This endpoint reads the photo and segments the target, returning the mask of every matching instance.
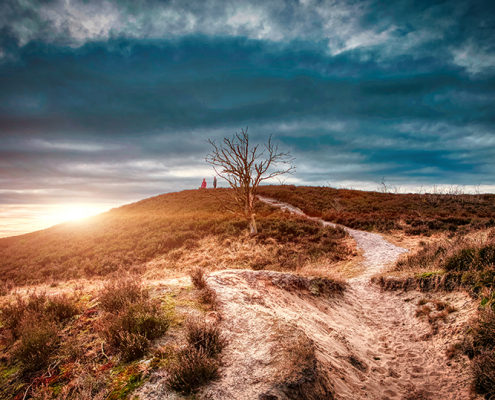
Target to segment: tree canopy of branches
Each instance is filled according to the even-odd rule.
[[[206,141],[214,148],[204,159],[212,165],[217,176],[227,181],[232,189],[230,200],[226,201],[217,197],[224,209],[236,215],[244,217],[248,221],[251,234],[256,234],[257,230],[254,209],[257,189],[261,182],[278,176],[295,172],[295,168],[292,164],[294,159],[289,152],[281,152],[278,148],[278,143],[273,144],[271,135],[261,149],[259,144],[250,147],[248,128],[236,134],[231,138],[224,138],[219,145],[210,139]]]

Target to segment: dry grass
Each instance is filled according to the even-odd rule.
[[[133,391],[145,382],[151,371],[161,367],[165,361],[156,355],[154,338],[164,335],[172,346],[183,337],[179,323],[184,317],[174,315],[176,303],[186,313],[198,313],[198,306],[188,294],[187,287],[168,286],[163,284],[144,286],[144,282],[136,281],[127,296],[117,289],[111,299],[112,288],[130,287],[130,283],[111,280],[103,286],[85,281],[83,293],[80,284],[73,282],[52,287],[48,284],[45,289],[17,291],[11,295],[2,297],[0,308],[0,398],[81,399],[127,399]],[[148,368],[141,369],[145,364],[134,362],[144,357],[152,358]],[[164,332],[169,323],[174,324],[173,333]],[[101,298],[106,298],[105,307],[100,303]],[[119,310],[119,304],[124,304],[123,308]],[[108,329],[106,333],[102,331],[102,327]],[[155,298],[160,295],[160,302]],[[73,290],[76,285],[79,289]]]
[[[237,268],[293,270],[304,262],[324,256],[333,262],[344,261],[352,256],[342,241],[347,237],[342,229],[323,228],[314,222],[286,215],[279,210],[259,203],[256,210],[259,233],[256,237],[243,236],[247,229],[247,221],[232,219],[229,214],[220,212],[217,201],[206,192],[197,190],[168,194],[140,201],[76,223],[65,223],[42,231],[16,237],[0,239],[0,273],[4,280],[12,280],[17,285],[46,282],[57,285],[66,280],[107,276],[119,271],[133,272],[151,278],[172,277],[177,272],[186,274],[192,265],[210,269],[223,269],[233,261]],[[200,251],[210,247],[211,241],[216,241],[215,248],[226,247],[231,243],[240,248],[234,260],[224,251]],[[223,189],[215,191],[218,196],[225,196],[227,192]]]
[[[218,360],[207,355],[202,349],[198,350],[193,347],[189,346],[176,353],[177,361],[168,366],[169,377],[167,381],[167,387],[170,389],[186,395],[190,394],[206,383],[219,377],[218,370],[220,365]]]
[[[466,235],[443,236],[435,241],[425,242],[420,243],[420,248],[413,252],[402,255],[390,272],[375,276],[372,280],[386,290],[399,290],[418,289],[425,291],[445,290],[450,291],[462,287],[475,296],[481,295],[485,289],[492,290],[495,285],[495,230],[493,228]]]
[[[437,232],[449,232],[475,230],[495,226],[494,214],[495,216],[495,195],[491,194],[475,195],[468,195],[458,191],[446,191],[441,193],[403,194],[371,192],[323,187],[285,186],[264,186],[259,188],[259,195],[275,198],[300,208],[308,215],[317,217],[356,229],[383,232],[389,232],[395,230],[401,230],[410,235],[431,235]]]
[[[198,268],[208,271],[231,269],[273,270],[282,272],[289,271],[304,275],[312,275],[316,273],[324,275],[342,273],[347,275],[356,273],[355,267],[359,258],[358,251],[354,242],[340,230],[335,231],[330,228],[323,228],[315,223],[307,223],[296,218],[296,223],[299,228],[294,236],[288,240],[279,233],[279,238],[254,237],[247,234],[242,234],[235,238],[225,238],[212,236],[206,237],[198,241],[198,246],[193,249],[178,249],[149,263],[144,278],[174,278],[189,274],[192,279],[196,279],[194,275]],[[308,234],[303,228],[310,231]]]

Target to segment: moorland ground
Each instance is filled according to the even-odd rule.
[[[7,398],[126,398],[161,370],[167,379],[167,390],[187,395],[218,376],[224,344],[216,322],[221,314],[216,293],[207,285],[201,273],[229,269],[269,270],[324,279],[325,285],[340,287],[362,259],[356,244],[343,228],[326,226],[261,203],[256,207],[259,235],[246,235],[247,223],[222,211],[207,189],[162,195],[115,209],[95,217],[16,237],[0,239],[1,321],[0,395]],[[428,294],[464,290],[479,302],[480,311],[466,327],[462,339],[445,349],[452,358],[467,354],[472,360],[475,390],[492,395],[494,390],[494,298],[494,235],[495,195],[434,194],[410,195],[292,186],[260,187],[260,194],[295,205],[310,215],[357,229],[378,232],[392,241],[410,243],[411,254],[402,256],[388,271],[372,279],[385,290],[416,291]],[[432,327],[449,314],[448,306],[429,302],[433,297],[424,296],[417,303],[418,318],[429,319]],[[301,289],[313,291],[321,285],[315,278],[301,278]],[[216,195],[225,196],[225,189],[216,189]]]

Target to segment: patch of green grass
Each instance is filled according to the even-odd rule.
[[[145,380],[141,371],[139,371],[137,364],[134,364],[118,368],[112,373],[113,377],[112,384],[112,388],[107,398],[109,400],[116,400],[125,399],[135,390],[144,384]]]
[[[415,278],[420,279],[424,279],[445,274],[445,272],[443,271],[429,271],[431,272],[427,272],[419,273],[415,274]]]
[[[2,363],[0,363],[0,386],[2,386],[7,382],[21,370],[21,366],[17,364],[13,365],[6,365]]]

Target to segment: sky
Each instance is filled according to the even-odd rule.
[[[374,190],[382,180],[404,192],[459,187],[466,192],[495,192],[495,1],[373,0],[368,1],[270,0],[229,1],[207,0],[37,0],[1,0],[0,5],[0,237],[21,234],[167,192],[198,188],[205,177],[211,186],[213,171],[204,158],[212,148],[205,140],[220,140],[248,127],[251,141],[263,143],[271,133],[282,149],[292,153],[297,171],[283,183]]]

